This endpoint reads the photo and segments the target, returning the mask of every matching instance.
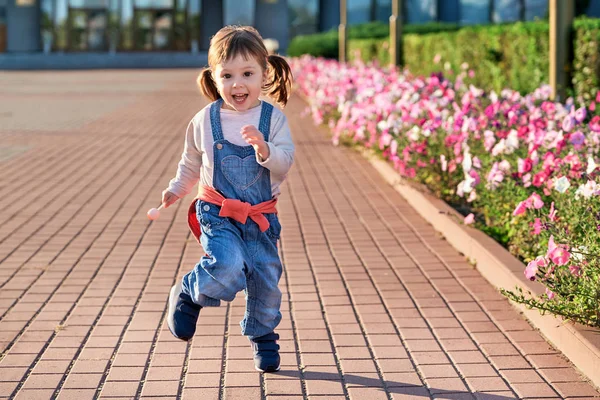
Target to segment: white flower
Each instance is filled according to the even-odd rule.
[[[501,154],[505,151],[506,148],[504,139],[501,139],[492,149],[492,154],[493,156],[497,156]]]
[[[414,126],[413,128],[408,131],[408,136],[411,141],[415,141],[418,140],[419,136],[420,130],[418,126]]]
[[[489,94],[490,100],[494,103],[498,101],[498,96],[496,92],[495,91],[491,91],[490,96]]]
[[[469,193],[474,189],[473,184],[475,183],[475,179],[469,175],[465,175],[465,180],[460,183],[459,186],[463,193]]]
[[[597,167],[597,166],[593,157],[591,156],[589,156],[587,160],[588,163],[586,171],[587,174],[591,174]]]
[[[464,150],[464,155],[462,163],[462,167],[465,174],[469,174],[468,173],[472,168],[472,159],[468,148]]]
[[[584,256],[578,252],[586,253],[588,252],[588,248],[585,246],[580,246],[574,249],[577,251],[571,252],[571,258],[575,259],[578,263],[579,262],[583,261]]]
[[[570,186],[571,186],[569,180],[564,176],[558,179],[554,178],[554,187],[557,191],[561,193],[565,193]]]
[[[509,154],[519,147],[519,144],[518,133],[516,130],[512,129],[506,139],[506,143],[507,151],[509,151],[508,155]]]
[[[502,160],[499,164],[499,168],[502,172],[507,173],[509,173],[511,168],[510,163],[506,160]]]
[[[588,180],[588,182],[584,185],[580,185],[576,192],[575,193],[575,197],[578,198],[582,196],[588,199],[598,192],[599,188],[595,181]]]
[[[441,154],[443,155],[440,155],[440,160],[442,171],[444,171],[444,173],[447,169],[447,161],[445,155]]]

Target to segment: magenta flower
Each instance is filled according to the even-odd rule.
[[[555,297],[555,293],[550,290],[547,288],[546,287],[545,292],[549,300],[551,300]]]
[[[520,174],[524,174],[532,170],[533,165],[533,161],[529,158],[524,159],[518,158],[518,173]]]
[[[600,116],[597,116],[593,117],[589,124],[589,128],[593,131],[596,132],[600,132]]]

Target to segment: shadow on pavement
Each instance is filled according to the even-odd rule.
[[[433,395],[434,398],[441,399],[445,398],[454,399],[460,399],[462,395],[466,395],[472,398],[476,396],[478,400],[503,400],[514,399],[517,397],[510,397],[502,395],[496,395],[492,393],[487,393],[464,391],[459,391],[431,388],[424,386],[386,380],[385,384],[387,387],[386,393],[399,394],[429,398]],[[345,383],[357,387],[361,386],[370,388],[383,390],[382,380],[353,374],[343,374]],[[340,375],[335,373],[306,371],[304,374],[305,381],[317,380],[326,381],[340,381]],[[299,377],[298,370],[280,370],[275,374],[284,376]]]

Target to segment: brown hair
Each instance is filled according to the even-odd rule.
[[[212,77],[212,73],[217,65],[241,55],[245,58],[254,57],[263,70],[267,72],[267,80],[262,88],[264,93],[275,100],[280,106],[285,106],[291,94],[292,74],[290,66],[283,57],[276,55],[269,55],[261,36],[255,28],[248,26],[226,26],[218,31],[211,39],[208,55],[208,68],[203,69],[197,79],[198,85],[203,95],[214,101],[221,98],[215,82]]]

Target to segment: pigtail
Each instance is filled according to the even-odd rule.
[[[200,90],[203,95],[208,98],[212,101],[215,101],[221,98],[221,96],[218,91],[215,83],[212,77],[211,70],[208,68],[204,68],[201,72],[197,79],[197,83]]]
[[[271,67],[267,82],[263,87],[267,95],[272,98],[284,108],[291,94],[293,77],[291,69],[288,63],[283,57],[276,55],[269,55],[267,58],[268,63]]]

